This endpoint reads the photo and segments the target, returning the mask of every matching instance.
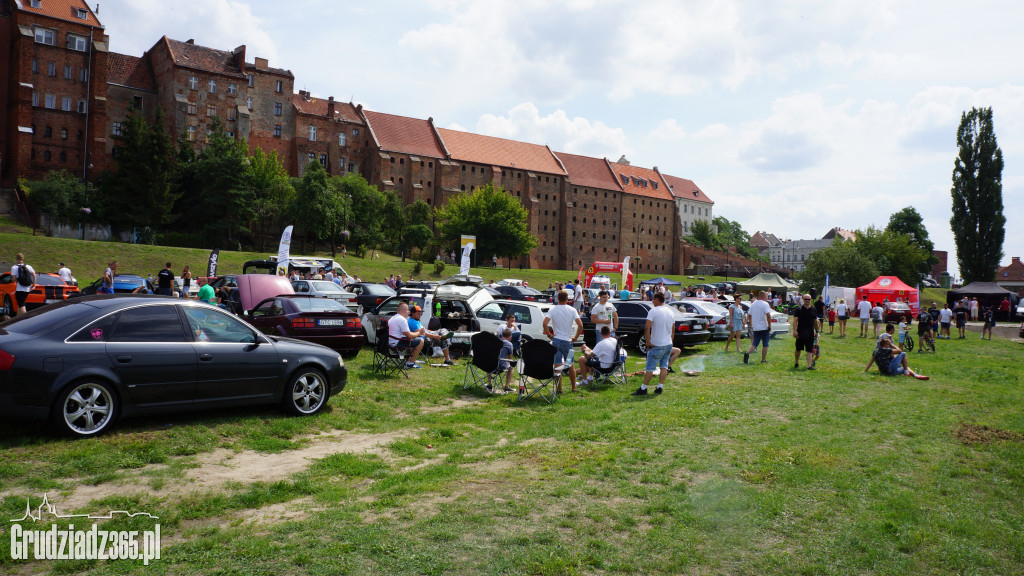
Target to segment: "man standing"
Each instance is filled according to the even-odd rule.
[[[421,367],[415,363],[424,343],[424,339],[411,331],[408,321],[409,307],[406,302],[401,302],[398,307],[397,313],[388,321],[389,345],[397,350],[412,350],[412,355],[405,364],[406,369],[416,369]]]
[[[577,281],[574,287],[574,297],[573,306],[578,314],[582,311],[584,303],[584,298],[583,293],[582,282]]]
[[[29,265],[25,263],[23,254],[19,252],[16,256],[16,264],[11,268],[10,273],[16,284],[15,291],[15,302],[16,311],[15,315],[27,313],[26,302],[29,294],[36,285],[35,279],[36,274],[33,268]]]
[[[957,303],[956,307],[953,311],[958,331],[958,339],[965,339],[965,327],[967,318],[969,314],[968,304],[963,300],[962,300]]]
[[[65,283],[72,286],[73,278],[72,273],[65,263],[61,262],[60,265],[60,269],[58,270],[58,274]]]
[[[558,292],[558,305],[551,307],[543,320],[543,331],[550,336],[556,349],[555,362],[556,370],[568,365],[571,388],[574,393],[577,387],[575,367],[573,361],[573,343],[583,332],[583,325],[576,310],[568,304],[568,294],[564,292]],[[576,336],[572,337],[572,327],[574,323],[577,327]],[[561,393],[561,379],[559,379],[556,393]]]
[[[619,321],[616,308],[612,304],[608,303],[608,292],[602,289],[599,293],[599,302],[593,305],[590,312],[591,318],[595,325],[596,340],[600,341],[603,327],[608,326],[613,337],[617,329]]]
[[[164,269],[159,272],[157,276],[157,293],[161,295],[169,296],[173,295],[173,285],[174,275],[171,269],[171,262],[167,262]]]
[[[879,329],[883,320],[885,314],[885,310],[879,302],[875,302],[875,306],[870,311],[873,327],[873,335],[877,338]]]
[[[497,267],[498,259],[496,255],[497,254],[493,255],[492,256],[492,269],[496,269]]]
[[[953,316],[953,313],[950,309],[947,302],[939,313],[940,333],[938,338],[950,340],[950,328]]]
[[[643,384],[632,395],[639,396],[648,395],[648,385],[655,369],[659,369],[659,381],[654,394],[661,394],[673,355],[672,334],[675,321],[675,317],[669,308],[664,305],[665,299],[664,294],[657,292],[652,297],[653,306],[647,316],[644,333],[648,347]]]
[[[872,306],[868,300],[868,296],[864,294],[862,301],[858,303],[857,308],[861,326],[860,337],[867,337],[868,325]]]
[[[421,337],[437,341],[437,346],[442,350],[444,359],[443,365],[450,366],[454,364],[450,357],[449,351],[450,339],[447,335],[443,336],[428,330],[422,325],[421,321],[423,309],[417,305],[413,305],[409,311],[408,325],[410,333],[414,334],[415,337]]]
[[[750,354],[756,350],[759,344],[763,344],[762,349],[762,363],[767,363],[766,358],[769,346],[771,319],[771,308],[767,302],[768,294],[765,290],[758,293],[758,299],[750,305],[748,313],[749,318],[748,323],[752,331],[752,343],[748,349],[744,354],[744,363],[748,363]]]
[[[1000,312],[1002,316],[1002,320],[1009,322],[1011,319],[1010,314],[1011,304],[1007,296],[1006,295],[1000,304]]]
[[[801,351],[806,351],[807,369],[812,370],[816,369],[813,354],[813,347],[816,334],[820,330],[821,324],[816,311],[812,305],[812,296],[806,293],[803,297],[803,305],[795,313],[795,322],[793,335],[796,340],[794,369],[799,368],[799,360]]]

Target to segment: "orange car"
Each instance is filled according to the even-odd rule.
[[[26,308],[30,310],[48,304],[66,300],[69,294],[78,292],[78,287],[66,284],[58,274],[52,273],[36,273],[36,287],[30,292],[26,302]],[[0,301],[2,305],[0,313],[11,317],[15,308],[15,300],[16,280],[8,270],[0,275]]]

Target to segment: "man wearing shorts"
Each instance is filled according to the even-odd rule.
[[[16,285],[15,290],[15,301],[14,316],[27,313],[26,302],[29,295],[36,285],[35,283],[25,285],[21,284],[18,280],[22,267],[33,277],[35,276],[35,271],[30,265],[26,264],[22,253],[17,253],[16,258],[16,263],[10,270],[11,277]]]
[[[568,294],[562,290],[558,294],[558,304],[550,309],[543,320],[543,331],[550,336],[556,349],[555,362],[556,371],[564,366],[568,367],[571,386],[572,391],[576,391],[577,385],[575,368],[573,364],[573,341],[583,334],[582,321],[574,308],[568,305]],[[556,393],[562,393],[560,377],[556,389]],[[576,336],[572,337],[572,329],[574,323],[577,327]]]
[[[424,339],[411,331],[408,323],[409,307],[406,302],[401,302],[398,307],[397,313],[388,321],[389,345],[397,350],[412,350],[412,355],[407,361],[405,367],[409,369],[416,369],[422,367],[415,363],[417,358],[421,351],[424,344]]]
[[[938,338],[950,340],[950,328],[953,316],[953,313],[950,309],[947,302],[939,313],[940,332]]]
[[[867,337],[868,329],[868,324],[872,307],[868,300],[868,296],[864,295],[861,302],[858,303],[857,309],[861,327],[860,337]]]
[[[771,320],[771,308],[767,301],[768,294],[765,290],[758,293],[758,299],[751,304],[748,311],[749,318],[748,323],[752,331],[752,343],[745,353],[743,359],[744,363],[748,363],[750,354],[754,352],[760,344],[762,347],[762,363],[767,363],[766,359],[769,345]]]
[[[821,325],[816,311],[812,306],[812,297],[807,293],[803,297],[803,305],[794,313],[795,321],[793,336],[796,340],[794,369],[799,368],[800,352],[806,351],[807,370],[815,370],[813,349],[816,335]]]
[[[609,295],[607,290],[602,289],[599,293],[599,302],[593,305],[590,312],[591,318],[595,325],[596,340],[600,342],[601,336],[602,328],[608,326],[613,337],[618,327],[618,317],[616,308],[607,301]]]
[[[631,394],[638,396],[648,395],[648,385],[656,368],[660,369],[659,376],[659,381],[654,394],[661,394],[673,355],[674,349],[672,345],[672,333],[675,321],[675,317],[668,307],[664,306],[665,298],[664,294],[660,292],[655,292],[652,297],[653,306],[648,314],[645,325],[645,337],[648,347],[643,385]]]

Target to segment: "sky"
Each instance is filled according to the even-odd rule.
[[[1024,126],[1024,34],[1024,3],[999,0],[981,2],[861,0],[857,2],[690,0],[392,0],[388,2],[231,0],[113,0],[101,3],[99,15],[114,51],[139,56],[164,35],[227,51],[245,43],[249,62],[257,55],[295,73],[295,89],[360,104],[371,110],[433,120],[439,126],[547,145],[554,150],[615,160],[624,155],[631,163],[692,180],[715,202],[714,214],[739,222],[747,232],[769,231],[784,239],[818,239],[834,226],[853,230],[886,226],[890,215],[910,205],[919,211],[937,250],[950,251],[949,273],[959,276],[952,233],[950,189],[960,115],[974,107],[993,107],[995,133],[1004,158],[1003,197],[1007,226],[1003,263],[1024,253]]]

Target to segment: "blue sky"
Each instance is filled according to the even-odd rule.
[[[1008,223],[1003,262],[1024,252],[1024,170],[1024,65],[1014,54],[1024,53],[1024,6],[1018,2],[887,1],[825,2],[548,0],[482,1],[438,0],[375,2],[232,0],[179,1],[115,0],[102,3],[100,15],[115,51],[139,55],[163,35],[227,50],[246,43],[248,60],[259,55],[296,74],[296,89],[364,104],[368,109],[434,120],[440,126],[550,145],[555,150],[617,159],[624,154],[632,163],[694,180],[715,202],[715,214],[740,222],[748,232],[766,230],[786,239],[818,238],[833,226],[854,229],[885,226],[891,213],[912,205],[921,213],[937,249],[950,250],[950,273],[958,275],[949,223],[951,174],[956,151],[955,136],[961,113],[973,106],[993,106],[996,134],[1004,155],[1003,191]]]

